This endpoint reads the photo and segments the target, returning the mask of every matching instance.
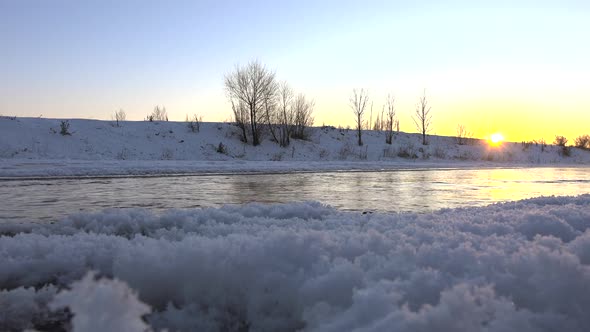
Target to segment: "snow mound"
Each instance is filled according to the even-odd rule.
[[[139,301],[126,284],[117,280],[109,280],[103,279],[95,281],[93,272],[89,272],[83,279],[72,284],[72,289],[60,292],[50,305],[53,310],[68,306],[73,315],[72,322],[72,331],[77,332],[95,332],[112,331],[145,332],[148,328],[140,316],[150,313],[150,307]]]
[[[0,330],[40,329],[71,324],[76,328],[84,326],[78,320],[112,316],[125,330],[142,329],[181,331],[343,331],[435,331],[590,331],[590,287],[590,194],[576,197],[546,197],[478,208],[444,210],[429,214],[365,214],[339,211],[315,202],[274,205],[254,204],[195,210],[170,210],[160,215],[144,210],[109,210],[98,213],[73,215],[53,224],[2,225],[0,243]],[[102,279],[96,281],[87,271],[95,271]],[[50,310],[67,305],[69,310]]]

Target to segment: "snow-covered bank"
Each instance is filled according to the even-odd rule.
[[[0,330],[55,327],[71,318],[59,305],[80,303],[78,296],[87,299],[83,304],[96,303],[92,317],[98,318],[104,310],[111,317],[117,301],[125,297],[130,305],[119,313],[125,319],[146,312],[146,307],[129,297],[130,291],[118,283],[109,284],[108,279],[115,278],[126,283],[152,311],[144,318],[154,329],[216,331],[296,331],[341,331],[345,330],[374,331],[586,331],[590,329],[590,320],[586,309],[590,304],[590,194],[577,197],[540,198],[479,208],[445,210],[430,214],[367,214],[342,212],[316,203],[232,206],[216,209],[172,211],[159,215],[143,210],[114,210],[93,214],[74,215],[54,224],[0,224],[0,289]],[[107,279],[94,286],[89,278],[54,302],[55,295],[84,276],[90,269]]]
[[[309,140],[293,140],[289,147],[283,148],[272,142],[267,135],[260,146],[255,147],[241,142],[236,127],[228,123],[202,123],[199,132],[192,132],[184,122],[125,122],[117,126],[112,121],[82,120],[68,120],[70,135],[60,135],[60,120],[36,118],[14,118],[0,117],[0,165],[4,169],[25,160],[33,160],[39,164],[52,165],[49,161],[62,160],[67,164],[83,160],[101,161],[93,170],[88,167],[79,175],[106,172],[114,174],[129,174],[130,161],[160,161],[149,172],[192,172],[209,171],[207,163],[195,165],[194,161],[233,161],[226,167],[219,163],[211,165],[216,171],[221,167],[223,171],[234,169],[241,171],[245,161],[318,162],[315,166],[301,165],[269,166],[275,170],[284,167],[289,170],[324,170],[356,168],[356,162],[377,162],[377,165],[357,167],[383,168],[393,164],[436,164],[471,165],[476,164],[497,165],[518,164],[523,165],[590,164],[590,152],[572,148],[570,157],[563,156],[561,147],[536,144],[506,143],[499,147],[490,147],[485,141],[473,140],[467,145],[458,145],[455,138],[450,137],[430,136],[430,145],[422,146],[420,136],[416,134],[396,133],[393,145],[385,144],[384,132],[366,131],[363,135],[364,146],[360,147],[355,144],[355,131],[330,127],[311,127]],[[68,175],[74,170],[62,171],[55,169],[51,175]],[[149,170],[138,163],[139,175]],[[263,163],[255,166],[266,167]],[[119,160],[122,166],[117,168]],[[97,170],[102,164],[103,170]],[[252,166],[245,166],[246,171]]]
[[[457,168],[476,167],[480,168],[493,167],[514,167],[514,165],[498,164],[491,164],[482,162],[463,164],[442,161],[438,162],[426,162],[400,161],[395,163],[383,161],[258,161],[237,160],[217,161],[193,161],[127,160],[123,161],[115,160],[37,160],[5,159],[0,161],[0,179],[25,178],[96,177],[137,176],[156,176],[202,174],[257,173],[263,174],[280,173],[305,172],[354,171],[374,171],[431,168]]]

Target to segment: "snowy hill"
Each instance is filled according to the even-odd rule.
[[[265,135],[261,145],[256,147],[240,141],[238,128],[230,123],[201,123],[200,132],[193,132],[185,122],[167,122],[125,121],[118,126],[112,121],[75,119],[69,120],[68,136],[60,134],[62,120],[57,119],[0,117],[0,157],[5,169],[16,162],[27,164],[44,161],[50,163],[60,160],[97,162],[104,164],[129,165],[128,168],[141,168],[143,161],[163,161],[149,165],[159,164],[160,169],[168,169],[172,172],[194,171],[195,161],[225,161],[221,163],[211,163],[212,167],[199,168],[200,171],[212,171],[231,160],[229,170],[252,161],[281,161],[281,163],[271,163],[275,168],[287,165],[288,169],[313,169],[346,169],[355,168],[350,164],[366,166],[361,168],[380,168],[398,165],[432,165],[436,166],[507,165],[590,164],[590,152],[571,147],[569,156],[563,156],[562,147],[549,145],[545,147],[538,144],[505,143],[498,147],[490,147],[486,141],[474,139],[463,145],[459,145],[454,137],[429,136],[429,145],[423,146],[419,134],[396,133],[392,145],[385,144],[385,133],[377,131],[363,131],[364,146],[359,147],[356,143],[356,134],[354,130],[320,127],[310,128],[310,140],[292,140],[290,147],[284,148],[271,141],[269,135]]]

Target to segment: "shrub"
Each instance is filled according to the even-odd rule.
[[[560,156],[570,157],[571,153],[570,148],[566,146],[566,145],[568,141],[564,136],[557,135],[555,138],[554,144],[562,148],[558,151],[558,152]]]
[[[522,147],[522,151],[527,151],[534,143],[535,142],[529,141],[522,141],[521,143]]]
[[[124,110],[122,109],[119,110],[114,112],[114,113],[112,116],[113,120],[117,121],[116,122],[116,126],[119,127],[120,123],[118,123],[126,120],[126,114]]]
[[[446,153],[444,148],[440,146],[436,146],[434,149],[433,153],[434,157],[435,157],[439,159],[445,159],[446,157]]]
[[[68,120],[62,120],[60,124],[60,134],[64,136],[68,135],[72,135],[71,134],[69,131],[70,124]]]
[[[282,161],[284,154],[284,152],[278,152],[280,153],[276,153],[272,155],[270,160],[273,161]]]
[[[199,116],[195,114],[190,119],[187,114],[186,117],[187,126],[191,132],[199,132],[200,130],[200,125],[202,121],[202,116]]]
[[[482,155],[482,160],[489,161],[494,161],[495,155],[492,153],[488,153],[483,156]]]
[[[542,139],[539,139],[537,143],[541,146],[541,151],[544,152],[547,146],[546,142],[544,138],[540,138]]]
[[[169,148],[164,148],[162,152],[161,157],[162,160],[172,160],[174,156],[174,151]]]
[[[570,147],[566,146],[562,146],[558,153],[562,156],[567,157],[568,157],[572,154],[571,153]]]
[[[426,159],[425,160],[430,158],[430,153],[426,150],[424,148],[420,148],[417,150],[421,153],[422,159]]]
[[[397,156],[401,158],[410,158],[411,156],[407,148],[402,148],[401,146],[398,150]]]
[[[390,146],[389,146],[383,149],[383,158],[391,158],[395,157],[395,154],[393,148]]]
[[[359,147],[359,159],[362,160],[367,160],[368,154],[368,145],[365,145],[363,149],[363,147]]]
[[[224,145],[221,141],[216,149],[216,152],[223,154],[227,154],[227,149],[225,145]]]
[[[349,155],[353,154],[353,148],[349,142],[347,142],[343,144],[338,153],[338,156],[340,160],[345,160],[347,159]]]
[[[120,160],[124,160],[128,159],[129,155],[129,150],[125,148],[124,148],[119,152],[117,153],[116,158],[116,159]]]
[[[469,151],[465,151],[463,152],[454,158],[464,161],[467,160],[477,160]]]
[[[464,145],[473,137],[473,133],[469,132],[464,125],[460,124],[458,124],[456,130],[457,135],[456,137],[456,141],[458,145]]]
[[[554,144],[563,147],[565,147],[568,141],[568,139],[563,136],[557,135],[555,138]]]
[[[397,156],[401,158],[415,159],[419,158],[412,144],[408,144],[407,146],[400,146],[398,150]]]
[[[168,121],[168,117],[167,112],[165,107],[160,108],[159,106],[156,106],[152,112],[152,113],[148,115],[146,119],[151,122],[156,121]]]
[[[575,139],[575,145],[577,148],[586,149],[590,149],[590,135],[581,135]]]

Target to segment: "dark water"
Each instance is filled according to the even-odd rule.
[[[0,221],[38,220],[42,219],[51,220],[82,211],[97,211],[107,208],[129,208],[140,207],[158,210],[177,208],[215,207],[227,204],[238,204],[251,202],[274,203],[314,200],[347,210],[398,211],[425,212],[445,208],[485,205],[496,202],[516,200],[544,195],[576,195],[590,192],[590,168],[519,168],[515,169],[439,169],[401,170],[382,172],[338,172],[250,175],[224,175],[90,179],[15,180],[0,181]]]

